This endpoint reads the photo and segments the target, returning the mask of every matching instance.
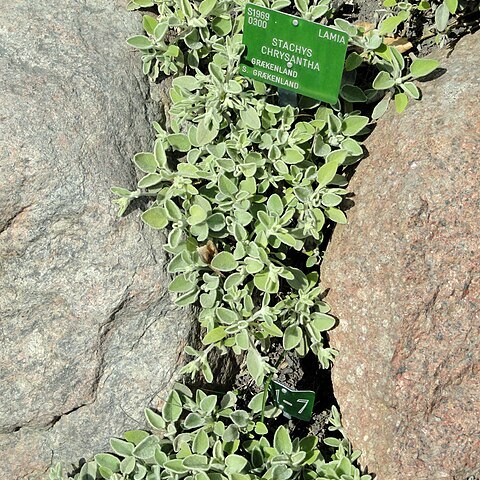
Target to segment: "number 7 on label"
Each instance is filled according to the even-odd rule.
[[[297,399],[297,403],[299,403],[303,404],[303,405],[298,412],[300,414],[304,411],[309,402],[309,400],[307,399]]]

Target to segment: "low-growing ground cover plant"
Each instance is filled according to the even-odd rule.
[[[244,48],[241,35],[245,2],[229,0],[163,0],[147,3],[158,8],[159,16],[144,15],[145,34],[129,38],[128,43],[141,51],[145,72],[155,81],[161,73],[173,76],[168,126],[155,125],[157,137],[153,151],[137,153],[132,161],[144,175],[133,192],[117,187],[113,189],[122,214],[134,199],[145,196],[153,200],[142,216],[143,221],[154,229],[169,229],[165,250],[172,256],[167,269],[174,277],[169,287],[179,305],[200,304],[199,320],[205,331],[202,349],[187,347],[192,360],[182,371],[193,376],[200,371],[208,382],[213,378],[207,355],[214,348],[246,354],[248,370],[259,386],[274,369],[267,359],[271,341],[281,341],[284,348],[304,357],[311,350],[325,369],[329,366],[336,352],[325,343],[324,333],[336,324],[320,294],[319,269],[326,233],[334,223],[346,223],[346,216],[342,207],[347,185],[346,169],[363,157],[362,141],[370,131],[374,120],[383,114],[392,98],[398,111],[402,112],[410,99],[419,99],[420,92],[412,80],[431,73],[439,64],[433,59],[405,58],[395,47],[387,45],[382,19],[378,28],[367,29],[336,17],[329,2],[310,3],[297,0],[293,6],[289,0],[264,1],[259,4],[276,9],[283,9],[339,28],[350,35],[350,45],[339,99],[335,106],[300,97],[298,106],[280,106],[275,88],[239,76],[238,63]],[[129,4],[132,9],[145,5],[134,0]]]
[[[350,444],[344,438],[330,437],[325,439],[324,454],[318,449],[318,437],[292,438],[285,426],[278,426],[269,439],[267,426],[261,421],[262,393],[254,397],[245,410],[237,408],[237,396],[231,391],[220,397],[197,390],[195,396],[185,385],[178,385],[170,394],[160,414],[149,409],[145,410],[146,419],[153,433],[141,430],[126,431],[122,439],[112,437],[110,444],[113,453],[98,453],[92,461],[84,464],[78,473],[72,479],[77,480],[92,480],[99,477],[111,480],[158,480],[162,479],[179,480],[252,480],[261,478],[266,480],[311,479],[338,479],[371,480],[371,475],[363,475],[353,463],[360,452],[351,450]],[[49,480],[63,480],[61,467],[57,466],[50,471]],[[334,409],[330,428],[333,432],[339,430],[338,412]],[[267,409],[267,416],[276,416],[278,409],[272,406]]]
[[[421,40],[432,38],[437,45],[444,46],[458,35],[468,31],[478,20],[479,4],[473,0],[419,0],[413,2],[393,0],[385,0],[383,4],[387,10],[378,13],[382,18],[380,22],[380,31],[384,34],[392,34],[402,30],[421,30]]]

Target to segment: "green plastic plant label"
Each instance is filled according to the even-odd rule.
[[[274,398],[275,403],[283,412],[286,417],[293,417],[302,420],[307,421],[311,420],[315,398],[315,393],[312,391],[303,391],[291,389],[273,380],[271,381],[270,387],[270,391]]]
[[[348,35],[339,30],[256,5],[247,4],[245,8],[245,16],[243,34],[243,40],[246,50],[240,62],[240,73],[249,78],[303,95],[330,103],[336,103],[338,98],[348,42]]]

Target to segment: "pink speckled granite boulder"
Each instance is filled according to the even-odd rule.
[[[380,480],[421,479],[430,480],[480,478],[480,395],[479,380],[480,338],[480,124],[479,120],[480,70],[478,61],[480,38],[478,33],[461,40],[451,54],[443,57],[441,66],[447,70],[442,76],[421,85],[424,100],[411,104],[403,115],[389,114],[378,126],[366,143],[370,155],[358,168],[351,183],[355,205],[348,213],[349,224],[337,227],[327,251],[322,272],[323,285],[330,289],[327,299],[341,323],[331,334],[331,342],[340,352],[333,374],[335,394],[341,408],[347,432],[355,447],[363,451],[361,463]]]

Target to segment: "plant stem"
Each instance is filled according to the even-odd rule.
[[[262,401],[261,422],[264,423],[264,417],[268,392],[270,385],[271,382],[273,378],[274,372],[272,372],[268,377],[264,385],[264,389]],[[285,356],[287,351],[283,351],[283,352],[279,358],[275,366],[275,370],[278,367]]]

